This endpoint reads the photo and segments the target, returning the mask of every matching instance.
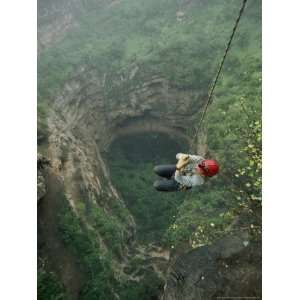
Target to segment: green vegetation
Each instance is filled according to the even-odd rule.
[[[77,258],[86,279],[80,293],[80,299],[84,300],[99,299],[106,299],[111,300],[116,299],[115,293],[119,295],[121,300],[132,300],[136,299],[147,300],[151,300],[157,293],[158,289],[161,289],[163,284],[151,270],[145,276],[139,283],[128,281],[116,280],[116,275],[113,269],[113,251],[115,251],[114,245],[109,245],[108,252],[100,252],[97,238],[94,231],[88,230],[80,221],[69,206],[65,198],[63,207],[59,217],[59,230],[60,236],[67,247],[69,247]],[[52,293],[54,289],[58,291],[52,294],[55,295],[59,293],[59,284],[50,282],[46,284],[42,275],[39,279],[41,291]],[[104,238],[106,239],[108,234],[112,234],[116,240],[115,245],[121,247],[121,241],[117,239],[116,231],[111,233],[110,228],[114,228],[114,226],[105,225]],[[96,224],[95,228],[103,227],[103,215],[94,215]],[[66,299],[64,298],[44,298],[47,299]]]
[[[110,99],[118,95],[125,95],[131,84],[143,83],[143,78],[155,74],[160,74],[170,80],[172,84],[181,89],[188,89],[207,90],[211,78],[229,36],[240,5],[240,0],[228,0],[225,4],[219,1],[193,1],[188,5],[180,5],[176,1],[164,0],[143,1],[133,0],[106,7],[87,1],[78,21],[80,25],[76,30],[69,32],[59,44],[42,52],[38,66],[38,85],[39,96],[46,99],[51,98],[76,71],[81,65],[98,70],[100,75],[106,74],[106,87],[105,92]],[[261,31],[256,29],[261,17],[257,11],[261,3],[257,0],[249,1],[245,18],[241,23],[240,33],[234,46],[243,50],[242,55],[247,53],[251,56],[253,46],[251,41],[258,41],[258,36]],[[119,78],[122,73],[126,79],[134,65],[140,68],[137,78],[120,85]],[[177,19],[176,14],[179,10],[185,13],[181,21]],[[241,62],[242,56],[239,61],[232,61],[232,67]]]
[[[135,299],[148,300],[157,299],[157,297],[158,291],[163,289],[163,286],[164,282],[157,277],[154,273],[149,271],[145,276],[140,282],[129,282],[123,285],[121,290],[120,291],[120,298],[123,300],[131,300]]]
[[[83,272],[87,278],[80,295],[80,299],[115,299],[114,294],[114,290],[118,283],[114,277],[112,266],[112,259],[110,253],[100,253],[99,245],[96,234],[92,231],[85,228],[69,206],[66,199],[63,208],[61,211],[59,219],[59,230],[61,238],[67,247],[69,247],[78,259]]]
[[[143,243],[156,242],[164,243],[176,251],[184,250],[211,243],[216,239],[236,230],[248,230],[253,239],[260,239],[261,229],[261,54],[260,42],[261,1],[253,0],[248,3],[216,89],[213,103],[209,108],[205,121],[205,125],[210,153],[219,161],[221,168],[219,176],[211,179],[197,191],[171,194],[154,193],[152,185],[155,177],[152,171],[154,164],[173,163],[176,152],[186,152],[187,148],[175,144],[165,137],[158,135],[137,136],[117,140],[112,147],[108,159],[114,184],[120,192],[130,212],[136,220],[139,241]],[[173,87],[182,90],[198,90],[205,95],[224,50],[240,5],[240,0],[212,1],[191,1],[187,4],[171,0],[125,0],[113,5],[105,7],[97,1],[88,0],[79,14],[78,25],[57,44],[41,53],[38,64],[38,144],[43,145],[47,142],[48,131],[46,123],[47,111],[46,105],[82,65],[95,71],[106,78],[103,92],[108,104],[112,101],[126,101],[126,94],[131,87],[142,83],[146,79],[154,75],[159,75],[168,79]],[[86,279],[79,299],[116,299],[115,294],[120,295],[120,300],[151,300],[162,283],[151,273],[139,283],[117,281],[113,267],[114,260],[122,252],[122,222],[128,218],[128,212],[115,202],[111,208],[110,215],[100,206],[92,204],[87,194],[84,194],[78,208],[96,229],[109,247],[108,252],[101,252],[95,232],[86,228],[68,205],[66,200],[60,215],[59,233],[66,246],[70,248],[78,260]],[[41,270],[38,282],[40,299],[64,299],[63,288],[52,275]],[[138,65],[138,72],[134,78],[129,79],[132,69]],[[185,13],[179,21],[175,15],[178,11]],[[126,79],[121,84],[120,75]]]
[[[47,119],[47,106],[45,102],[43,101],[39,101],[37,107],[37,138],[38,150],[42,149],[42,146],[46,144],[47,144],[49,132],[48,131],[48,127],[46,117]]]
[[[95,203],[90,197],[88,191],[84,188],[80,188],[80,195],[81,199],[76,204],[76,208],[81,216],[85,218],[101,237],[106,245],[109,249],[112,254],[120,258],[123,252],[122,249],[125,247],[124,242],[124,232],[126,229],[126,224],[128,224],[129,213],[127,209],[121,205],[118,201],[113,201],[110,205],[109,209],[106,208],[107,203],[108,199],[103,199],[99,196]]]
[[[143,266],[143,260],[133,258],[128,264],[129,274],[133,273],[138,269],[142,269],[144,275],[139,282],[129,281],[120,274],[115,262],[120,259],[124,240],[120,221],[113,215],[106,213],[103,208],[91,203],[86,193],[84,199],[78,203],[76,207],[81,217],[78,217],[70,206],[63,192],[59,190],[56,195],[59,206],[59,213],[57,221],[57,231],[58,237],[71,252],[77,260],[78,265],[82,273],[82,286],[80,292],[79,299],[83,300],[98,299],[116,300],[116,295],[120,295],[121,300],[132,299],[151,300],[163,286],[163,282],[159,279],[153,270],[144,271]],[[42,263],[38,271],[38,299],[49,300],[71,300],[68,295],[59,277],[54,272],[46,271]],[[121,212],[120,215],[124,217],[128,215],[117,204],[113,209],[114,212]],[[82,223],[82,217],[87,218],[94,229],[89,229],[83,221]],[[105,247],[99,239],[100,235],[105,245]]]
[[[50,272],[48,272],[42,268],[41,267],[38,271],[38,276],[37,289],[38,299],[41,300],[69,300],[69,298],[67,297],[63,286],[54,273]]]
[[[259,35],[252,41],[253,45],[246,47],[238,40],[231,50],[220,80],[215,91],[214,101],[208,110],[204,123],[211,155],[219,161],[221,167],[220,174],[215,178],[210,179],[200,193],[193,192],[180,208],[175,222],[169,228],[166,237],[172,248],[193,247],[210,243],[216,239],[229,233],[233,233],[237,230],[247,230],[251,235],[253,239],[260,239],[261,231],[261,70],[260,57],[261,53]],[[239,31],[240,35],[250,26],[244,20]],[[233,221],[237,224],[232,226]]]
[[[227,145],[227,153],[215,152],[222,168],[218,178],[210,179],[210,182],[198,192],[191,193],[180,207],[176,220],[169,228],[165,236],[172,248],[185,249],[192,246],[192,248],[211,243],[216,239],[221,237],[229,233],[233,233],[237,230],[247,230],[254,239],[261,239],[261,124],[259,120],[253,121],[249,120],[248,129],[244,131],[239,127],[236,128],[235,134],[230,130],[231,137],[238,140]],[[220,145],[221,148],[225,146],[227,134]],[[233,156],[228,156],[232,150]],[[224,157],[220,156],[224,153]]]
[[[123,244],[122,229],[122,225],[117,219],[117,218],[112,215],[107,215],[101,207],[94,205],[93,204],[90,215],[90,219],[94,228],[100,233],[109,249],[115,254],[120,256],[122,252]]]

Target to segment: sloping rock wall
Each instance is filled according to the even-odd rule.
[[[227,298],[235,298],[239,297],[244,298],[248,297],[252,299],[261,299],[261,243],[249,242],[247,234],[241,232],[241,234],[224,238],[209,246],[204,246],[193,250],[179,257],[170,269],[165,289],[163,300],[209,300]]]

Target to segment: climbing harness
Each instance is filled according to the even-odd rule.
[[[243,0],[239,13],[234,26],[230,37],[228,42],[223,56],[217,72],[214,80],[209,90],[208,97],[203,111],[199,122],[194,135],[192,142],[192,150],[196,146],[198,134],[205,116],[209,105],[210,103],[211,105],[213,93],[216,86],[223,67],[225,60],[230,48],[233,39],[240,20],[245,8],[247,1],[248,0]]]

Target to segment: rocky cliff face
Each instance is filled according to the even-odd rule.
[[[38,202],[46,195],[47,191],[47,185],[48,169],[50,165],[50,160],[46,157],[38,153],[37,162],[37,198]]]
[[[115,79],[113,94],[107,94],[105,87],[106,81],[105,74],[101,76],[94,70],[88,70],[82,67],[74,77],[68,81],[64,88],[57,96],[50,105],[48,120],[48,156],[51,161],[51,172],[64,188],[64,192],[71,208],[75,214],[85,226],[96,234],[101,251],[105,251],[109,248],[102,236],[90,221],[82,212],[83,199],[87,199],[95,205],[101,207],[108,215],[113,214],[112,207],[116,204],[126,210],[125,204],[111,181],[109,169],[105,156],[112,142],[122,136],[129,134],[153,132],[165,133],[173,138],[180,139],[189,144],[191,142],[187,132],[193,123],[195,113],[199,108],[195,92],[180,91],[171,87],[167,80],[158,76],[152,76],[141,83],[137,80],[139,73],[138,67],[133,67],[132,71],[126,78],[121,75]],[[126,219],[119,220],[122,227],[121,235],[125,246],[122,250],[122,259],[115,259],[115,273],[134,281],[139,280],[147,273],[154,272],[163,280],[166,269],[166,257],[152,256],[147,253],[149,249],[138,250],[135,239],[136,226],[133,217],[129,214]],[[137,273],[128,273],[128,257],[134,257],[142,258],[146,265]],[[55,252],[48,243],[48,249],[50,253]],[[61,274],[62,279],[71,277],[66,274]],[[127,90],[121,89],[124,85],[132,87]],[[70,285],[70,281],[66,279],[63,284]],[[70,291],[74,294],[73,288],[71,283]],[[52,239],[56,237],[51,233]],[[74,265],[71,269],[77,269]],[[72,261],[68,257],[67,261]]]
[[[76,14],[81,6],[80,1],[76,0],[51,1],[43,0],[39,0],[38,3],[38,53],[45,49],[54,44],[62,38],[66,32],[76,26]]]
[[[194,114],[199,108],[199,103],[195,103],[195,93],[189,92],[182,92],[171,88],[165,79],[155,76],[150,78],[142,84],[138,84],[114,100],[107,97],[104,92],[105,76],[99,77],[95,71],[82,68],[74,78],[67,83],[64,89],[54,100],[48,121],[49,125],[49,155],[54,170],[64,183],[67,196],[72,207],[76,210],[76,204],[80,199],[82,192],[88,193],[89,197],[96,203],[96,199],[103,199],[102,204],[109,210],[110,202],[117,201],[124,205],[110,179],[109,169],[103,155],[108,149],[113,140],[123,135],[141,132],[161,132],[169,134],[173,138],[183,139],[190,144],[190,139],[186,133],[193,121]],[[134,223],[130,218],[126,227],[127,240],[130,240],[133,233]],[[137,70],[133,70],[128,79],[127,86],[134,81],[134,71],[137,77]]]

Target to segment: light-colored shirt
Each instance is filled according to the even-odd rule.
[[[180,172],[178,171],[175,172],[175,176],[174,179],[179,183],[183,185],[188,187],[199,186],[203,184],[204,182],[204,178],[200,175],[196,173],[196,169],[197,165],[203,161],[205,159],[201,156],[188,154],[189,156],[189,162]],[[183,154],[183,153],[179,153],[175,156],[178,161]]]

